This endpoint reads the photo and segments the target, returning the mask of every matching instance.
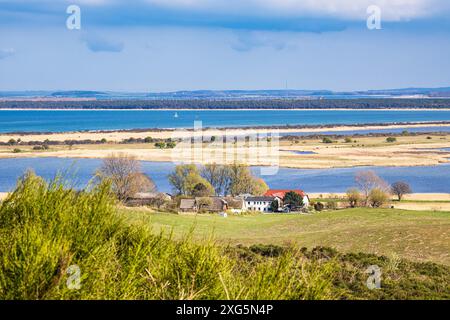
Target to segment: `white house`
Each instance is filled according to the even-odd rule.
[[[244,197],[244,211],[257,211],[265,213],[272,212],[271,206],[273,201],[277,201],[280,207],[281,205],[281,200],[279,197],[267,196],[252,196],[248,197]]]

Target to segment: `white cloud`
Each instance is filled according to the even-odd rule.
[[[432,16],[442,11],[450,9],[450,5],[447,0],[143,0],[148,3],[162,7],[182,9],[186,10],[209,11],[227,13],[233,13],[245,15],[259,14],[266,15],[305,16],[323,16],[359,20],[365,20],[367,17],[366,9],[371,5],[376,5],[381,8],[383,19],[390,21],[396,21],[427,17]]]

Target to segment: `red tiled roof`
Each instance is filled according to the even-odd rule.
[[[263,195],[266,196],[275,196],[283,199],[286,193],[292,191],[298,194],[303,197],[305,196],[305,195],[304,191],[300,190],[291,190],[287,189],[283,190],[278,190],[272,189],[274,190],[269,190]]]

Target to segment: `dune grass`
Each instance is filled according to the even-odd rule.
[[[89,190],[79,192],[65,188],[59,180],[48,183],[32,174],[27,174],[18,184],[17,189],[0,204],[0,299],[387,299],[450,299],[450,267],[431,263],[414,263],[401,259],[365,254],[341,254],[332,249],[318,248],[307,250],[294,246],[255,245],[250,247],[223,245],[208,237],[193,240],[195,229],[182,235],[176,235],[158,230],[148,223],[130,222],[117,212],[117,207],[107,184],[98,185]],[[365,286],[368,275],[364,272],[369,265],[378,265],[383,271],[382,289],[370,290]]]

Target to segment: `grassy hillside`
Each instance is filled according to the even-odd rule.
[[[147,211],[126,209],[121,212],[129,221],[151,225],[155,231],[164,230],[172,230],[175,236],[179,236],[194,228],[194,236],[201,237],[213,234],[215,238],[225,243],[250,245],[255,244],[276,244],[281,245],[293,243],[302,247],[329,246],[345,252],[363,252],[390,256],[396,254],[404,258],[416,261],[432,261],[444,264],[450,265],[450,244],[449,240],[450,226],[450,213],[446,212],[420,211],[408,211],[404,210],[356,208],[350,209],[317,213],[310,215],[267,215],[245,216],[231,216],[224,218],[217,215],[204,215],[190,216],[159,213],[153,214]]]
[[[389,258],[367,254],[341,254],[328,248],[300,249],[295,246],[226,246],[209,239],[193,241],[190,236],[182,236],[179,232],[174,239],[169,235],[160,233],[147,222],[128,223],[118,211],[107,185],[100,185],[90,191],[80,192],[64,189],[61,183],[55,182],[49,185],[36,176],[28,175],[18,186],[17,190],[6,198],[0,205],[0,299],[388,299],[421,299],[450,299],[450,267],[432,263],[415,263],[393,257]],[[369,290],[366,286],[367,275],[365,271],[369,265],[378,265],[382,270],[381,289]]]

